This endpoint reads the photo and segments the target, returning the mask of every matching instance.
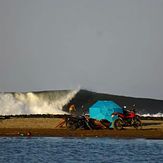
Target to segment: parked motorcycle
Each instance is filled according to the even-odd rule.
[[[91,130],[96,129],[100,129],[109,128],[111,124],[110,122],[104,119],[105,120],[99,120],[101,121],[94,119],[87,117],[89,116],[83,115],[81,116],[75,116],[77,117],[71,116],[66,119],[66,124],[67,128],[72,129],[70,130],[83,129]]]
[[[136,114],[135,110],[130,111],[128,110],[124,110],[124,112],[122,113],[116,112],[112,114],[112,117],[117,116],[119,117],[114,121],[113,125],[115,129],[119,130],[123,129],[123,127],[133,126],[133,127],[137,129],[141,129],[142,127],[142,125],[140,117],[138,114]]]
[[[66,119],[66,124],[67,128],[71,129],[72,130],[79,129],[77,128],[84,129],[91,129],[91,128],[88,123],[88,122],[85,116],[77,116],[73,117],[75,116],[71,116]]]

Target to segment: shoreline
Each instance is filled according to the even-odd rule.
[[[0,137],[82,137],[80,138],[89,137],[101,137],[118,138],[135,139],[139,138],[148,139],[163,139],[163,132],[162,130],[152,129],[147,130],[147,129],[138,130],[132,129],[128,129],[119,131],[113,130],[77,130],[73,131],[66,129],[30,129],[24,128],[20,129],[18,128],[7,128],[5,129],[0,129]],[[30,133],[30,135],[27,134]]]
[[[127,127],[122,130],[107,129],[99,130],[85,130],[81,129],[73,130],[74,131],[67,129],[63,124],[62,128],[60,125],[63,121],[65,119],[61,118],[11,118],[9,119],[5,119],[0,121],[0,137],[22,137],[20,136],[27,137],[84,137],[100,137],[121,138],[128,138],[126,139],[134,138],[155,139],[162,139],[163,141],[163,121],[161,120],[142,120],[143,125],[142,129],[138,130],[137,130],[132,127]]]

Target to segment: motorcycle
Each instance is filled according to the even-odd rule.
[[[66,121],[66,127],[72,130],[79,129],[77,128],[84,129],[91,129],[91,127],[89,125],[87,120],[85,116],[77,116],[73,117],[75,116],[71,116],[67,118]]]
[[[66,119],[66,124],[67,128],[72,129],[70,130],[82,129],[91,130],[96,129],[100,129],[109,128],[111,124],[110,122],[104,119],[105,120],[99,120],[101,121],[91,118],[87,117],[89,116],[83,115],[81,116],[75,116],[77,117],[71,116]]]
[[[112,117],[117,116],[119,117],[114,121],[113,125],[115,129],[120,130],[124,128],[122,127],[127,127],[132,126],[137,129],[141,129],[142,127],[142,125],[140,117],[138,114],[136,114],[135,110],[130,110],[132,111],[126,110],[124,110],[123,113],[115,112],[112,114]]]

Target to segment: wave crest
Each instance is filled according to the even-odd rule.
[[[38,92],[32,93],[34,92],[22,93],[0,93],[0,115],[15,115],[28,114],[26,115],[33,114],[67,114],[67,112],[65,112],[62,110],[63,106],[67,104],[76,94],[79,90],[77,89],[78,90],[62,91],[56,91],[42,92]]]

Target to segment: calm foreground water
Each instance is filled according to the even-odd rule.
[[[25,137],[0,137],[0,163],[20,163],[33,162],[37,163],[43,162],[50,163],[48,162],[71,163],[77,163],[82,162],[80,163],[93,162],[101,163],[118,162],[139,162],[137,163],[143,162],[147,163],[148,162],[155,163],[153,162],[158,162],[163,163],[163,140],[156,140],[134,139],[121,139],[99,138],[67,138],[45,137],[33,137],[29,138]]]

